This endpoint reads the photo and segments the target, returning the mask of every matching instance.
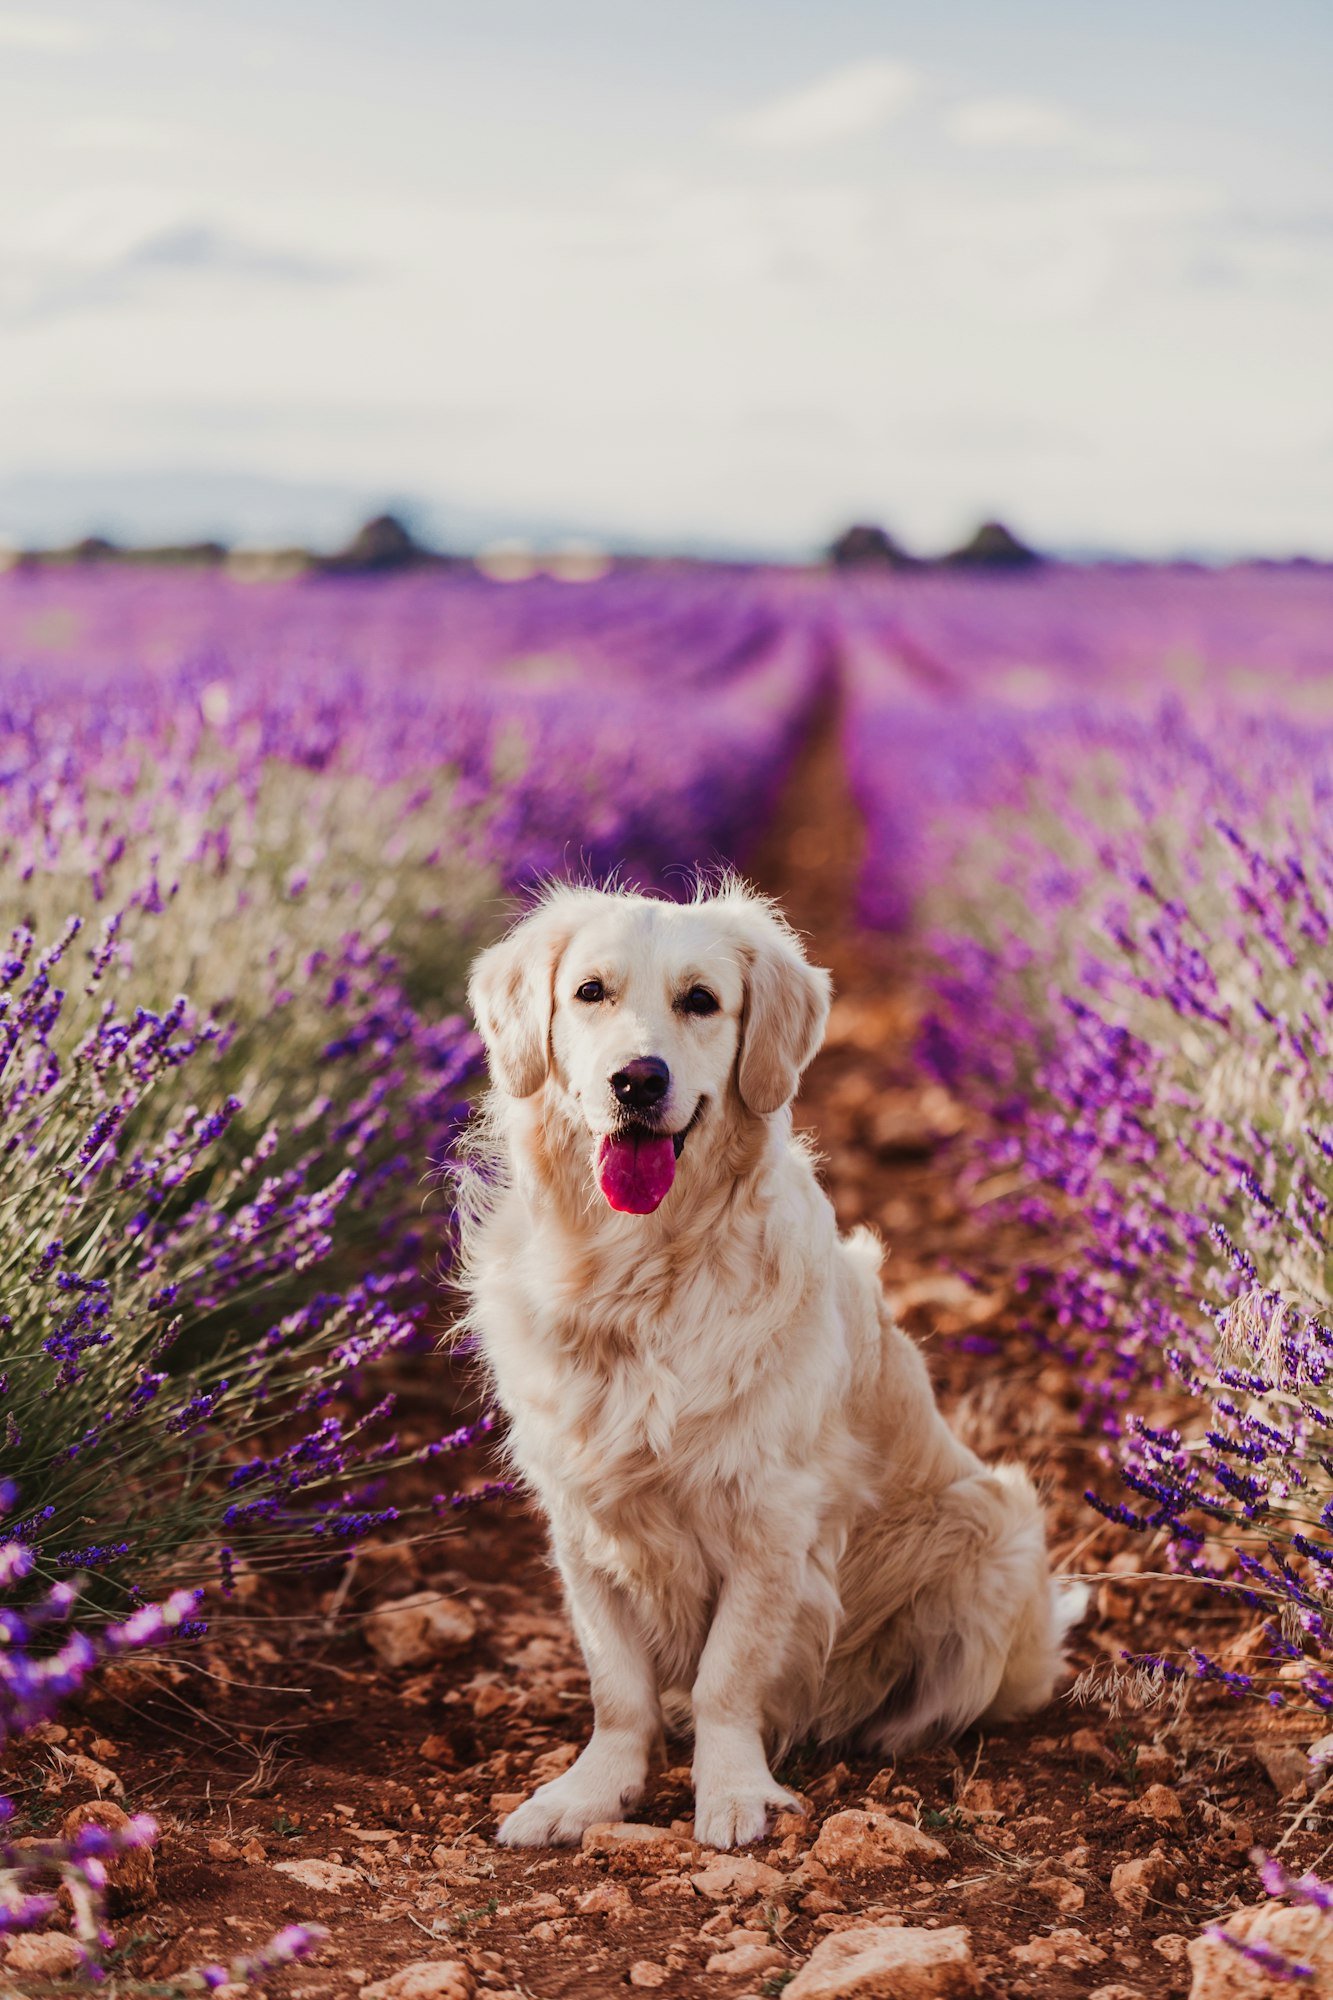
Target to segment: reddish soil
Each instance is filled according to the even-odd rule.
[[[121,1672],[72,1723],[24,1756],[22,1804],[45,1826],[92,1788],[61,1759],[77,1750],[120,1773],[130,1807],[152,1809],[163,1824],[156,1900],[117,1924],[125,1950],[118,1988],[173,1993],[182,1968],[257,1947],[283,1922],[315,1919],[331,1932],[318,1958],[275,1975],[269,1989],[292,2000],[339,2000],[417,1960],[461,1960],[482,1992],[598,1996],[651,1986],[667,1995],[776,1993],[826,1932],[866,1917],[921,1926],[965,1925],[990,1995],[1184,1995],[1191,1979],[1184,1947],[1206,1921],[1257,1895],[1246,1850],[1275,1844],[1302,1808],[1280,1796],[1256,1750],[1257,1713],[1224,1703],[1110,1712],[1104,1698],[1076,1707],[1065,1697],[1026,1724],[888,1765],[801,1754],[783,1772],[812,1808],[753,1852],[778,1878],[710,1879],[711,1856],[691,1849],[687,1752],[659,1778],[636,1817],[679,1837],[604,1853],[513,1853],[493,1845],[497,1815],[570,1758],[591,1726],[585,1679],[544,1555],[541,1527],[517,1500],[478,1508],[445,1545],[363,1551],[346,1586],[312,1608],[308,1586],[266,1584],[198,1649],[152,1674]],[[829,1189],[844,1222],[874,1221],[888,1241],[887,1281],[904,1322],[927,1347],[945,1405],[983,1451],[1019,1454],[1045,1482],[1059,1559],[1102,1577],[1074,1650],[1077,1670],[1113,1664],[1126,1649],[1180,1643],[1182,1630],[1221,1650],[1231,1617],[1135,1575],[1142,1559],[1080,1499],[1096,1470],[1068,1376],[1018,1331],[1013,1246],[994,1225],[993,1186],[969,1187],[967,1126],[959,1107],[915,1075],[910,1058],[917,988],[897,947],[867,945],[844,921],[858,835],[828,743],[814,746],[756,875],[783,900],[839,983],[829,1042],[806,1083],[800,1118],[821,1135]],[[450,1662],[389,1671],[366,1646],[364,1617],[378,1604],[422,1587],[465,1599],[476,1614],[476,1638]],[[914,1824],[942,1846],[944,1856],[865,1871],[810,1862],[810,1846],[831,1813],[869,1807]],[[1155,1852],[1162,1859],[1138,1908],[1112,1895],[1112,1869]],[[1317,1859],[1325,1844],[1317,1810],[1284,1854],[1300,1866]],[[415,1383],[421,1429],[438,1428],[441,1376]],[[286,1871],[312,1860],[343,1870],[322,1890]],[[997,1351],[969,1353],[959,1336],[983,1330]],[[0,1993],[51,1990],[4,1976]]]

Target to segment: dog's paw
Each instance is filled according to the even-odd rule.
[[[805,1808],[802,1801],[770,1779],[766,1785],[732,1790],[700,1791],[696,1797],[695,1838],[701,1844],[720,1849],[728,1849],[760,1840],[766,1835],[774,1813],[786,1810],[803,1812]]]
[[[621,1819],[632,1800],[616,1788],[609,1789],[580,1782],[575,1769],[540,1787],[531,1797],[504,1818],[496,1837],[501,1844],[519,1847],[536,1847],[577,1844],[590,1826]]]

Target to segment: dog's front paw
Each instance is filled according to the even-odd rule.
[[[767,1834],[774,1813],[785,1810],[804,1811],[803,1802],[770,1778],[765,1785],[734,1789],[699,1790],[696,1799],[695,1838],[701,1844],[720,1849],[728,1849],[760,1840]]]
[[[501,1844],[523,1847],[578,1844],[588,1827],[622,1818],[634,1795],[625,1793],[619,1786],[583,1781],[576,1768],[544,1785],[503,1820],[496,1835]]]

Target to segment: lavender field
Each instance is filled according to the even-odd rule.
[[[1020,1305],[1010,1322],[944,1331],[957,1367],[998,1376],[1030,1355],[1087,1463],[1063,1497],[1066,1558],[1114,1589],[1080,1687],[1101,1714],[1218,1713],[1306,1758],[1293,1868],[1265,1862],[1268,1920],[1207,1935],[1262,1888],[1236,1835],[1224,1884],[1174,1929],[1241,1969],[1333,1963],[1317,1811],[1333,1687],[1333,571],[1312,566],[859,576],[658,566],[504,586],[467,572],[244,585],[223,574],[53,568],[0,575],[0,845],[4,857],[0,1032],[0,1506],[0,1736],[13,1754],[66,1728],[106,1674],[204,1649],[260,1602],[276,1623],[385,1545],[427,1547],[481,1522],[496,1575],[529,1560],[503,1476],[484,1454],[490,1423],[437,1360],[449,1319],[449,1154],[480,1081],[480,1045],[462,1010],[465,967],[530,886],[555,873],[685,893],[700,869],[753,866],[785,824],[824,825],[830,769],[860,828],[855,895],[811,942],[866,966],[861,1004],[892,980],[910,1020],[914,1087],[950,1104],[954,1134],[930,1171],[956,1191],[978,1190]],[[72,1934],[70,1975],[122,1977],[112,1878],[158,1839],[124,1764],[125,1811],[53,1830],[20,1758],[0,1879],[0,1931]],[[178,1958],[174,1986],[262,1983],[321,1944],[320,1912],[303,1910],[256,1947]],[[1022,1962],[1020,1991],[1091,1991],[1060,1957]],[[402,1392],[440,1368],[434,1427]],[[1148,1964],[1166,1981],[1189,1979],[1184,1944]],[[1115,1628],[1115,1602],[1139,1580],[1142,1611]],[[960,1251],[952,1282],[983,1288]]]

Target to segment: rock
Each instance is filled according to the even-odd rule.
[[[1035,1871],[1029,1878],[1029,1886],[1053,1904],[1060,1915],[1072,1914],[1084,1908],[1086,1895],[1082,1886],[1052,1868]]]
[[[207,1843],[207,1851],[210,1859],[224,1863],[237,1862],[241,1860],[241,1851],[234,1842],[224,1836],[212,1836]]]
[[[477,1630],[476,1616],[462,1599],[443,1597],[432,1591],[420,1591],[381,1606],[364,1618],[363,1631],[367,1642],[383,1665],[393,1668],[423,1666],[451,1655],[472,1642]]]
[[[1098,1987],[1088,1996],[1088,2000],[1144,2000],[1142,1990],[1126,1983],[1116,1981]]]
[[[582,1851],[597,1856],[607,1856],[630,1849],[658,1846],[678,1848],[685,1843],[669,1829],[647,1824],[628,1822],[597,1823],[585,1830],[581,1842]]]
[[[633,1963],[630,1967],[627,1975],[628,1983],[632,1986],[640,1988],[658,1988],[665,1984],[670,1975],[666,1966],[653,1961],[641,1960]]]
[[[387,1978],[362,1987],[359,2000],[474,2000],[476,1985],[472,1973],[464,1963],[456,1959],[440,1961],[416,1961],[400,1968]]]
[[[694,1890],[712,1901],[739,1900],[780,1890],[787,1880],[782,1872],[747,1855],[736,1853],[718,1853],[706,1868],[690,1877]]]
[[[155,1858],[151,1846],[133,1845],[101,1858],[106,1871],[108,1912],[117,1915],[142,1908],[156,1900],[157,1893]],[[99,1827],[114,1837],[125,1837],[132,1823],[121,1807],[107,1799],[77,1806],[62,1819],[59,1838],[71,1842],[87,1827]]]
[[[83,1950],[74,1938],[60,1933],[20,1934],[10,1940],[4,1963],[5,1971],[14,1974],[24,1974],[50,1979],[68,1977],[80,1969],[84,1962]]]
[[[1190,1941],[1187,1949],[1193,1975],[1189,2000],[1284,2000],[1296,1991],[1312,2000],[1329,2000],[1333,1993],[1333,1929],[1324,1915],[1313,1907],[1269,1902],[1235,1911],[1221,1928],[1239,1941],[1259,1945],[1312,1968],[1313,1978],[1298,1984],[1266,1972],[1231,1946],[1206,1933]]]
[[[328,1894],[339,1894],[364,1890],[365,1879],[357,1870],[322,1859],[311,1858],[280,1861],[274,1864],[274,1870],[289,1877],[310,1890]]]
[[[1190,1941],[1185,1935],[1178,1933],[1165,1933],[1152,1940],[1152,1949],[1170,1964],[1181,1963],[1187,1956]]]
[[[1132,1816],[1156,1822],[1164,1826],[1179,1828],[1184,1827],[1184,1813],[1178,1795],[1168,1787],[1158,1782],[1147,1786],[1141,1796],[1130,1804],[1127,1810]]]
[[[1149,1744],[1137,1747],[1134,1758],[1135,1777],[1147,1784],[1157,1783],[1172,1784],[1179,1773],[1179,1760],[1173,1753],[1161,1746]]]
[[[1308,1751],[1308,1760],[1312,1775],[1320,1782],[1327,1774],[1326,1766],[1333,1765],[1333,1733],[1328,1733],[1312,1743]]]
[[[876,1867],[901,1867],[907,1864],[948,1859],[948,1849],[910,1824],[885,1812],[849,1810],[834,1814],[825,1822],[811,1850],[817,1859],[830,1868],[849,1868],[860,1873]]]
[[[1118,1760],[1099,1734],[1091,1728],[1085,1727],[1075,1730],[1070,1739],[1070,1749],[1080,1757],[1097,1761],[1108,1767],[1114,1767]]]
[[[59,1751],[57,1755],[59,1771],[58,1790],[71,1780],[76,1779],[88,1784],[100,1796],[105,1794],[117,1799],[124,1799],[125,1787],[117,1773],[109,1767],[84,1754]]]
[[[1047,1971],[1057,1967],[1074,1968],[1103,1963],[1108,1955],[1078,1930],[1067,1928],[1052,1931],[1049,1935],[1032,1938],[1027,1944],[1013,1947],[1009,1956],[1017,1963],[1035,1970]]]
[[[743,1942],[718,1951],[710,1956],[705,1968],[708,1973],[731,1978],[750,1977],[761,1978],[780,1970],[790,1969],[791,1961],[789,1954],[768,1942]]]
[[[632,1899],[623,1884],[610,1880],[604,1880],[597,1883],[577,1898],[575,1908],[581,1914],[612,1914],[618,1916],[628,1916],[633,1910]]]
[[[1131,1916],[1141,1916],[1151,1901],[1163,1900],[1173,1893],[1177,1879],[1177,1872],[1160,1849],[1154,1849],[1149,1855],[1116,1865],[1112,1870],[1111,1893],[1116,1903]]]
[[[783,1989],[784,2000],[965,2000],[981,1991],[968,1930],[960,1926],[930,1929],[861,1923],[823,1939],[794,1980]]]
[[[1310,1759],[1298,1746],[1283,1744],[1255,1745],[1254,1753],[1280,1798],[1284,1800],[1304,1795],[1310,1773]]]

